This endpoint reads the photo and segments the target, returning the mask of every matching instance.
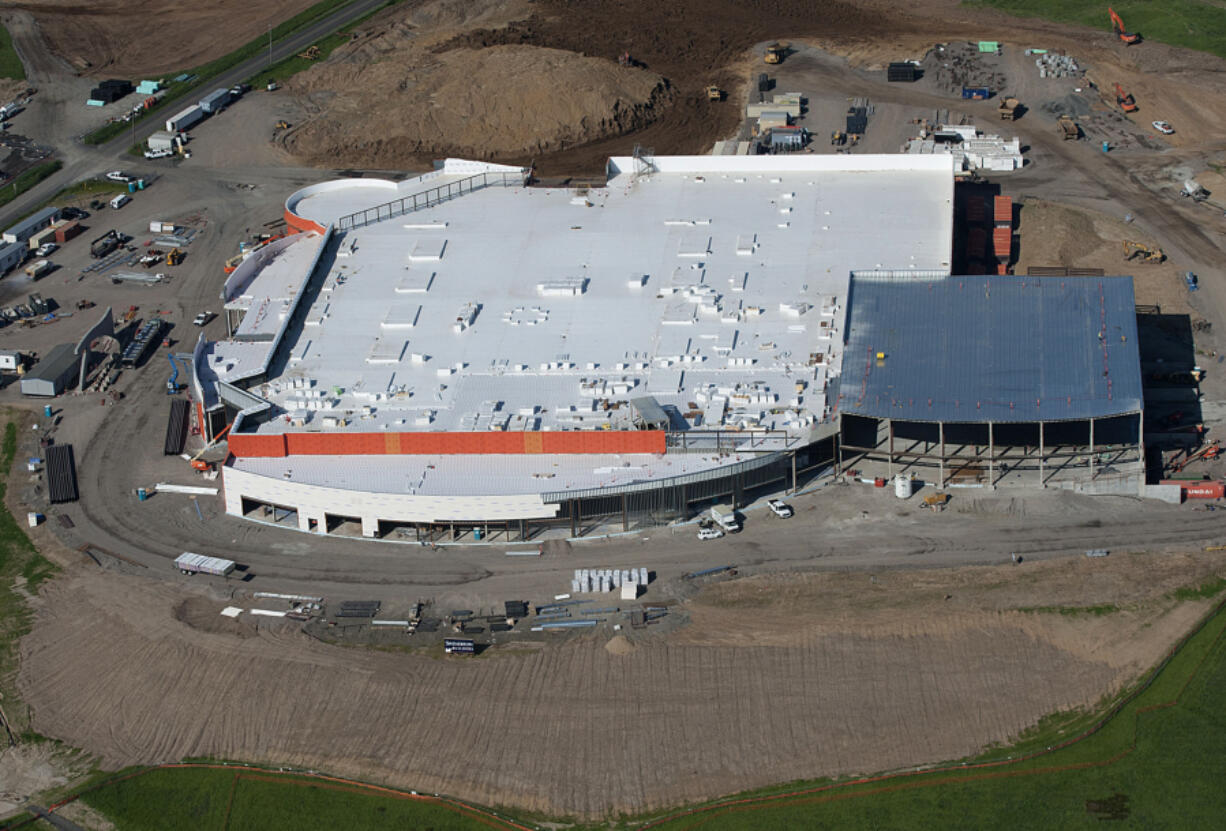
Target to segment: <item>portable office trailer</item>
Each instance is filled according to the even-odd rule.
[[[22,363],[21,352],[14,350],[0,350],[0,370],[14,371],[20,367]]]
[[[24,259],[29,250],[23,242],[15,242],[0,246],[0,273],[6,273],[17,267]]]
[[[909,62],[891,62],[887,68],[887,82],[913,82],[917,80],[917,76],[918,70],[917,66]]]
[[[31,236],[45,228],[50,226],[53,221],[59,218],[59,208],[50,206],[31,215],[3,232],[3,241],[9,243],[19,243],[26,242]]]
[[[189,128],[202,120],[205,114],[198,104],[185,109],[173,116],[165,122],[166,131],[172,133],[180,132]]]
[[[21,393],[25,395],[51,397],[58,395],[68,387],[78,370],[79,360],[73,344],[67,343],[56,346],[21,379]]]
[[[157,151],[168,150],[173,151],[175,148],[175,133],[167,131],[160,131],[152,134],[149,138],[147,142],[149,149],[153,151]]]

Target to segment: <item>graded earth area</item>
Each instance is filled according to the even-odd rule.
[[[226,54],[315,4],[319,0],[269,0],[257,4],[240,0],[210,0],[200,3],[181,3],[168,0],[26,0],[7,7],[32,13],[49,48],[78,72],[91,75],[128,76],[151,76],[184,71]]]
[[[795,779],[891,769],[963,757],[1017,736],[1052,711],[1091,707],[1149,667],[1209,608],[1205,600],[1178,602],[1174,590],[1226,572],[1222,554],[1131,554],[944,570],[760,575],[711,585],[683,604],[693,623],[671,634],[608,633],[562,638],[555,644],[502,642],[476,659],[334,646],[315,640],[287,621],[238,626],[218,616],[230,598],[201,586],[173,586],[152,579],[79,568],[47,585],[36,604],[34,630],[21,644],[20,688],[36,730],[96,754],[107,768],[207,756],[307,767],[524,810],[589,818],[650,810]]]

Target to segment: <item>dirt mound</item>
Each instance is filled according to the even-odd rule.
[[[248,622],[242,622],[237,618],[232,618],[221,615],[220,611],[229,604],[200,597],[190,597],[184,599],[174,610],[175,618],[193,628],[201,631],[233,635],[243,638],[254,637],[257,633],[256,627],[248,617]]]
[[[605,650],[611,654],[621,656],[627,655],[634,651],[636,647],[623,635],[619,634],[610,639],[605,645]]]
[[[318,104],[319,114],[286,137],[287,148],[312,163],[327,164],[339,157],[358,167],[399,167],[406,158],[447,154],[490,159],[521,159],[629,132],[647,125],[673,97],[667,81],[654,73],[564,51],[527,46],[500,46],[481,50],[451,49],[422,64],[409,53],[356,67],[353,62],[327,63],[295,78],[290,90],[303,95],[309,105]],[[338,87],[354,90],[343,97],[330,92]],[[363,48],[382,48],[382,44],[370,40]]]

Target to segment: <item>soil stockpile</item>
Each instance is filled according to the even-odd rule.
[[[1016,735],[1052,711],[1091,705],[1147,668],[1206,608],[1205,601],[1176,605],[1169,592],[1222,569],[1211,555],[1113,555],[1109,558],[911,572],[768,575],[715,585],[685,604],[694,623],[672,635],[635,634],[574,636],[546,646],[501,645],[474,659],[333,647],[309,638],[288,621],[260,622],[255,637],[224,633],[203,618],[224,602],[186,594],[188,587],[92,570],[62,577],[44,589],[31,634],[22,640],[19,684],[37,730],[98,755],[108,767],[204,755],[303,766],[521,809],[589,817],[648,810],[794,779],[880,770],[963,757]],[[1097,614],[1060,613],[1068,604],[1101,606]]]
[[[633,131],[651,123],[674,95],[665,80],[654,73],[560,50],[517,45],[450,50],[421,62],[413,52],[392,48],[388,57],[374,62],[368,55],[387,49],[383,39],[397,37],[391,33],[358,46],[360,58],[329,62],[295,78],[290,85],[318,115],[287,136],[286,147],[308,163],[334,165],[338,159],[364,167],[396,168],[412,157],[452,155],[482,159],[522,159]],[[351,90],[343,96],[334,94],[335,89]]]

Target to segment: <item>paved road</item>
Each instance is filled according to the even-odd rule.
[[[103,145],[93,146],[83,144],[76,136],[37,137],[39,141],[61,148],[65,163],[62,169],[6,205],[0,215],[0,227],[7,227],[67,185],[115,167],[117,162],[131,162],[127,152],[134,138],[138,143],[163,127],[164,120],[161,115],[141,121],[133,132],[129,129]],[[388,0],[355,0],[343,8],[273,44],[273,63],[302,51],[311,44],[385,5]],[[15,45],[33,83],[42,83],[57,77],[63,77],[68,67],[49,55],[36,30],[32,26],[21,28],[15,34]],[[215,78],[197,90],[202,94],[214,88],[230,87],[245,80],[268,66],[269,58],[267,50]],[[190,103],[190,96],[182,100],[185,107]]]

